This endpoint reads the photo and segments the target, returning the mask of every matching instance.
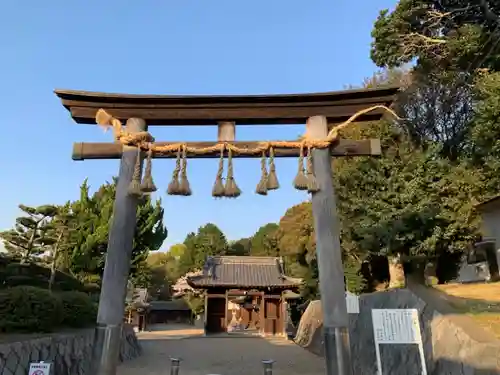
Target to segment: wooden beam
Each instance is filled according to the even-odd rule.
[[[167,109],[145,109],[136,107],[132,108],[111,108],[107,106],[101,107],[114,117],[123,121],[134,116],[139,115],[147,118],[148,125],[178,126],[209,125],[214,125],[222,121],[234,121],[240,125],[262,125],[279,124],[284,125],[303,124],[309,116],[319,113],[327,117],[330,122],[340,123],[348,119],[357,112],[375,105],[388,105],[391,101],[383,102],[334,106],[274,107],[268,106],[264,108],[204,108],[182,109],[177,108]],[[95,123],[96,108],[90,107],[71,107],[70,111],[73,118],[77,123],[91,123]],[[369,113],[359,117],[359,121],[375,121],[380,119],[385,112],[381,109],[377,109]]]
[[[235,123],[233,122],[227,121],[229,122],[220,122],[218,125],[218,142],[234,142],[235,140],[235,129],[236,131]]]
[[[81,142],[79,143],[74,143],[72,156],[73,160],[100,159],[121,159],[123,146],[117,143],[87,143]],[[330,151],[331,156],[339,157],[348,156],[376,156],[381,155],[380,139],[358,140],[360,141],[341,139],[333,145]],[[299,157],[299,150],[295,149],[289,149],[277,148],[275,151],[275,157]],[[249,142],[228,142],[238,147],[250,149],[256,147],[258,142],[253,141]],[[188,147],[207,147],[212,146],[215,142],[187,142]],[[188,158],[217,158],[221,156],[217,151],[211,154],[199,155],[189,154]],[[171,154],[154,154],[153,158],[176,158],[175,152]],[[262,156],[258,153],[254,155],[248,155],[232,154],[236,158],[259,158]],[[157,142],[156,144],[160,146],[179,142]]]
[[[327,375],[352,375],[350,354],[349,333],[349,320],[345,297],[345,288],[344,271],[342,261],[342,251],[340,243],[340,229],[336,206],[336,199],[332,179],[331,157],[328,150],[316,149],[312,153],[313,159],[314,172],[319,190],[312,193],[312,209],[316,242],[316,250],[319,278],[319,286],[322,304],[323,318],[323,329]],[[308,137],[312,139],[324,139],[328,133],[328,124],[325,116],[313,116],[306,123]]]
[[[333,122],[342,122],[358,111],[374,105],[390,105],[399,89],[395,86],[381,89],[367,89],[308,94],[229,96],[186,96],[118,94],[65,90],[55,90],[56,94],[65,108],[69,110],[74,120],[79,123],[95,124],[95,115],[98,109],[102,108],[115,117],[123,121],[134,116],[142,118],[150,125],[214,125],[222,121],[235,121],[239,124],[259,124],[263,125],[278,124],[295,124],[304,123],[308,117],[319,114],[325,116]],[[360,120],[370,121],[379,119],[384,112],[379,110],[361,117]]]

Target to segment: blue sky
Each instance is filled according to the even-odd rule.
[[[105,134],[96,126],[74,124],[53,93],[54,88],[149,94],[249,94],[319,92],[341,89],[350,84],[359,84],[376,70],[369,57],[371,27],[380,9],[394,7],[396,0],[364,0],[356,2],[344,0],[275,0],[231,1],[227,0],[141,1],[108,0],[64,1],[30,1],[4,1],[0,6],[0,44],[3,48],[0,63],[2,156],[0,160],[0,230],[10,228],[19,212],[17,205],[59,204],[78,197],[80,184],[87,177],[93,190],[118,172],[118,161],[71,161],[72,142],[111,142],[111,133]],[[165,210],[165,221],[170,233],[162,249],[183,240],[187,233],[208,222],[216,223],[231,240],[252,235],[262,224],[279,220],[288,208],[306,199],[306,195],[294,190],[291,185],[296,169],[296,160],[278,160],[277,169],[282,188],[264,197],[253,194],[260,174],[258,160],[236,160],[235,177],[244,194],[236,200],[214,200],[210,194],[217,167],[217,160],[190,160],[189,177],[195,194],[190,197],[172,197],[165,194],[173,166],[173,161],[160,160],[153,163],[154,176]],[[303,126],[239,126],[237,130],[237,140],[293,139],[303,132]],[[217,127],[154,127],[150,129],[157,140],[216,140]]]

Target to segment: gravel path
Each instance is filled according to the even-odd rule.
[[[273,367],[273,375],[317,375],[324,374],[324,360],[290,342],[283,339],[266,339],[258,337],[200,337],[196,334],[184,335],[173,335],[171,330],[164,334],[157,332],[141,334],[140,338],[144,353],[140,358],[125,363],[119,368],[118,375],[170,375],[170,362],[169,357],[179,357],[183,359],[180,370],[180,375],[203,375],[210,374],[233,375],[261,375],[264,371],[260,360],[267,359],[272,359],[276,361]],[[182,336],[192,336],[187,338],[178,338]]]

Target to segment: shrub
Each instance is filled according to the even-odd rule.
[[[12,287],[24,285],[28,285],[46,289],[48,288],[51,273],[49,268],[33,263],[28,263],[22,264],[10,258],[0,258],[0,287]],[[74,277],[60,271],[56,271],[55,282],[53,286],[53,290],[70,291],[76,290],[80,291],[84,291],[84,285]]]
[[[30,286],[18,286],[9,288],[0,291],[0,331],[5,332],[49,332],[60,325],[63,316],[62,303],[59,297],[51,293],[47,290]]]
[[[62,301],[63,309],[63,325],[70,327],[83,327],[91,325],[96,322],[97,312],[97,305],[87,293],[73,291],[75,292],[63,292],[59,294]]]

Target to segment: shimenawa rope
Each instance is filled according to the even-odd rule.
[[[242,193],[234,181],[232,154],[249,155],[261,154],[261,179],[256,189],[256,194],[267,195],[268,191],[279,188],[274,161],[274,152],[275,148],[300,149],[298,172],[293,183],[296,189],[303,190],[313,193],[319,190],[314,174],[311,149],[325,149],[338,140],[340,131],[349,125],[361,116],[377,109],[381,109],[399,119],[396,113],[385,105],[376,105],[357,112],[344,122],[332,128],[324,139],[311,139],[306,136],[299,141],[269,141],[259,142],[255,148],[241,148],[231,143],[223,142],[218,142],[208,147],[195,147],[189,146],[185,143],[175,143],[164,145],[157,145],[153,136],[147,131],[132,133],[127,132],[119,119],[115,118],[103,109],[99,109],[96,114],[96,122],[105,129],[112,128],[115,140],[124,145],[138,147],[138,155],[133,178],[128,193],[135,195],[156,191],[156,187],[153,182],[151,172],[151,159],[153,154],[177,154],[176,165],[167,193],[171,195],[182,195],[187,196],[192,194],[187,176],[187,158],[189,154],[199,155],[220,152],[220,158],[218,171],[212,193],[213,197],[237,197]],[[147,151],[147,159],[144,179],[141,184],[141,150]],[[226,184],[223,183],[224,155],[228,151],[228,168]],[[307,147],[307,151],[306,168],[304,168],[304,151]],[[266,157],[269,152],[269,173],[267,168]]]

